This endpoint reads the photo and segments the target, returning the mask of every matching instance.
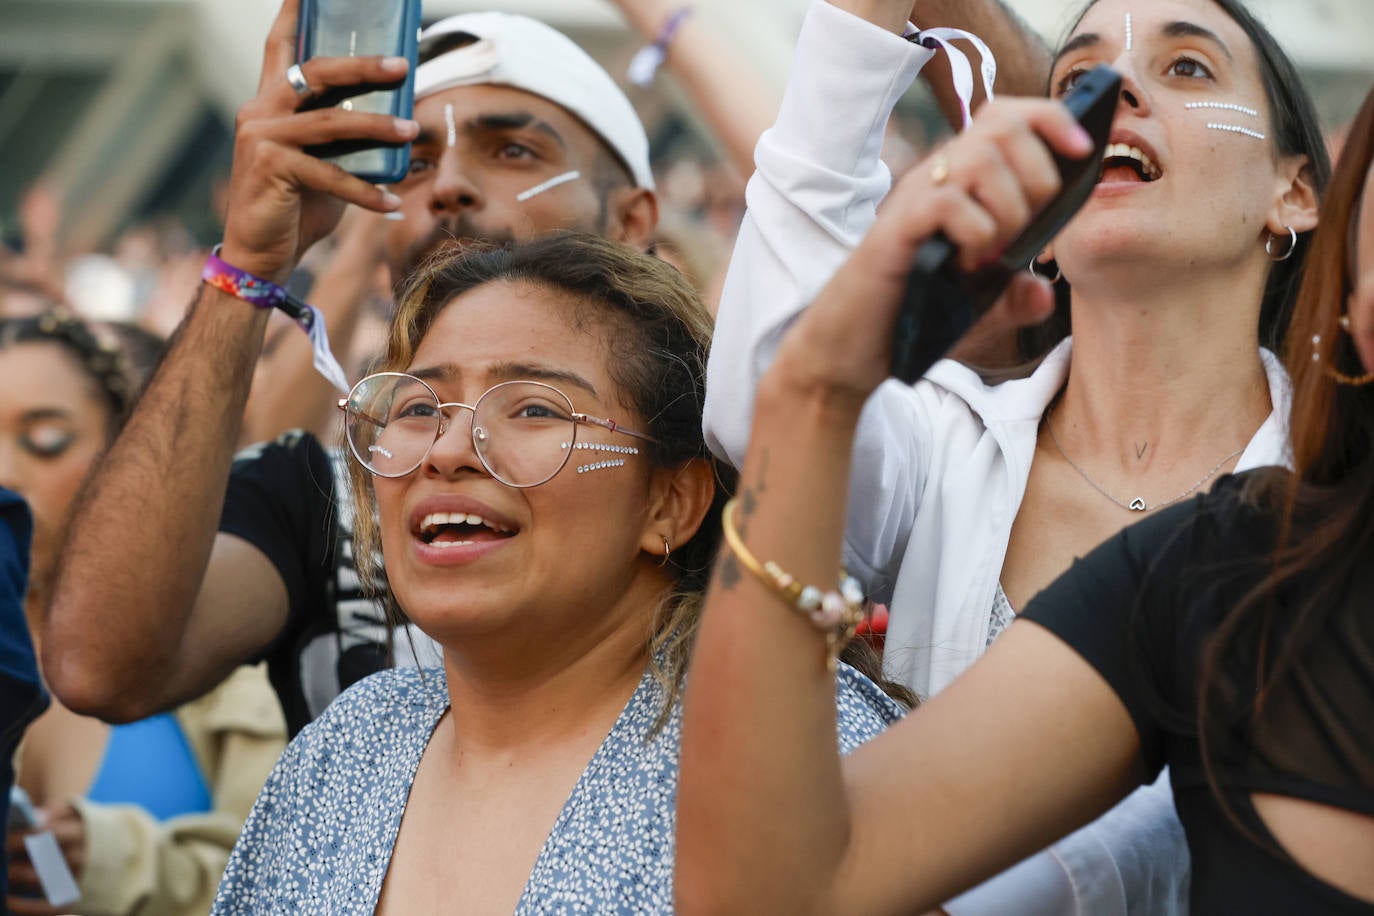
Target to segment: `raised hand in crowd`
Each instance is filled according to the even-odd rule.
[[[257,366],[240,441],[246,444],[270,440],[292,429],[305,429],[327,442],[337,435],[336,390],[313,366],[311,343],[285,315],[274,315],[268,341]],[[389,285],[377,277],[386,270],[383,215],[370,211],[350,207],[331,237],[333,243],[325,253],[314,247],[306,261],[312,283],[304,296],[324,317],[331,347],[348,369],[348,357],[368,305],[380,290],[387,293]]]
[[[199,695],[221,681],[237,665],[270,642],[286,620],[287,589],[265,556],[240,541],[215,538],[225,484],[268,314],[210,285],[201,285],[196,302],[120,438],[114,443],[77,514],[46,622],[44,668],[53,688],[71,708],[115,720],[132,719]],[[230,264],[264,279],[283,284],[306,249],[334,229],[347,202],[378,211],[396,210],[399,198],[303,151],[304,147],[348,137],[397,142],[415,138],[417,125],[390,117],[338,109],[304,110],[306,99],[286,77],[295,59],[297,0],[285,0],[268,36],[258,94],[239,110],[222,257]],[[318,58],[301,67],[311,90],[400,80],[408,68],[405,60]],[[136,516],[147,521],[139,536],[110,551],[108,534]],[[123,636],[114,642],[101,635],[114,630]]]

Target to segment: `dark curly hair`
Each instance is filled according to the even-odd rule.
[[[96,328],[62,308],[54,307],[38,315],[0,319],[0,350],[26,343],[53,343],[61,346],[74,356],[84,372],[95,383],[111,412],[108,436],[113,437],[129,414],[137,393],[135,374],[117,338],[101,339]]]

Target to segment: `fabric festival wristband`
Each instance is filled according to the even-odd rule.
[[[314,367],[328,381],[345,394],[351,390],[347,377],[331,350],[323,317],[318,309],[292,295],[283,287],[258,277],[224,261],[218,256],[222,246],[217,245],[211,252],[202,271],[202,281],[213,288],[260,308],[275,308],[287,315],[309,336],[312,346]]]
[[[666,60],[668,48],[684,22],[692,13],[691,6],[683,6],[670,15],[653,43],[642,48],[634,55],[627,69],[627,77],[632,83],[641,88],[647,88],[651,85],[658,70]]]
[[[934,28],[922,30],[909,23],[902,34],[905,39],[933,51],[943,50],[949,59],[955,92],[960,104],[963,128],[969,127],[974,87],[972,68],[966,55],[951,43],[960,38],[967,41],[977,50],[980,60],[980,72],[987,101],[993,101],[997,68],[995,56],[983,40],[970,32],[953,28]]]

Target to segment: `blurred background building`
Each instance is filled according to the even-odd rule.
[[[186,244],[205,244],[218,236],[216,193],[228,170],[234,110],[255,91],[264,34],[277,8],[277,0],[0,0],[0,237],[15,244],[23,193],[41,179],[61,202],[59,235],[67,252],[107,249],[131,226],[164,220],[189,236]],[[1327,128],[1338,132],[1374,79],[1374,0],[1252,0],[1252,4],[1298,61],[1318,100]],[[640,43],[606,0],[426,0],[425,21],[464,10],[497,8],[528,13],[567,31],[618,75]],[[781,85],[791,62],[791,43],[808,0],[696,0],[696,13],[717,27],[722,41],[745,45],[764,77]],[[717,158],[716,149],[665,73],[652,89],[629,91],[648,123],[660,168],[687,160],[695,170],[669,177],[692,191]],[[1054,43],[1079,4],[1076,0],[1011,0],[1011,5]],[[904,104],[904,153],[914,156],[940,122],[919,84]]]

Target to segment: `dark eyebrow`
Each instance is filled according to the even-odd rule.
[[[65,409],[56,407],[47,407],[43,408],[36,408],[23,412],[22,419],[26,422],[55,419],[64,420],[70,419],[72,416],[71,412]]]
[[[539,381],[555,385],[559,383],[572,385],[582,389],[599,400],[599,394],[592,383],[577,373],[567,370],[527,363],[501,363],[490,368],[489,373],[492,377],[505,381],[514,380],[524,380]]]
[[[528,363],[505,362],[496,364],[487,370],[487,375],[498,381],[531,380],[555,385],[564,384],[580,388],[599,400],[600,396],[595,387],[589,380],[572,371]],[[428,382],[454,382],[462,376],[461,370],[453,364],[446,363],[435,366],[408,370],[407,374]]]
[[[453,380],[461,374],[453,364],[441,364],[437,366],[405,370],[405,374],[412,376],[428,383],[435,381],[445,382]]]
[[[1175,21],[1166,24],[1159,29],[1160,34],[1168,38],[1198,38],[1215,43],[1229,60],[1233,60],[1233,56],[1224,41],[1214,32],[1196,24],[1185,21]],[[1101,36],[1096,33],[1082,33],[1070,39],[1060,50],[1053,61],[1052,70],[1062,58],[1076,51],[1101,43]]]
[[[1068,40],[1059,51],[1052,63],[1052,70],[1062,58],[1078,50],[1098,44],[1101,40],[1101,36],[1096,33],[1082,33]]]
[[[1234,59],[1226,43],[1215,33],[1210,30],[1196,24],[1185,21],[1175,21],[1165,24],[1160,30],[1161,34],[1169,38],[1183,38],[1187,37],[1198,38],[1215,43],[1229,60],[1233,61]]]
[[[549,123],[536,117],[529,112],[513,111],[514,112],[493,113],[478,115],[466,123],[464,129],[470,133],[479,131],[498,132],[531,127],[550,136],[564,149],[568,147],[561,134]]]

